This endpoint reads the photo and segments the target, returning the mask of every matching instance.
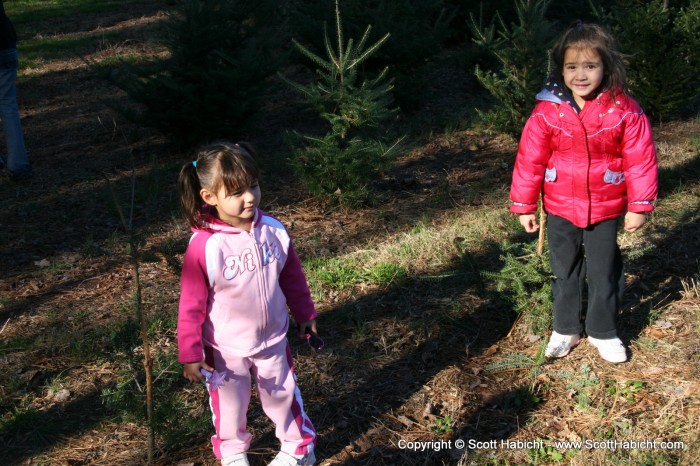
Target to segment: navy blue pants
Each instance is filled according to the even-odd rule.
[[[621,251],[617,243],[618,219],[607,220],[585,228],[579,228],[567,220],[554,215],[548,215],[547,230],[551,268],[554,275],[553,286],[554,308],[554,331],[564,335],[581,334],[584,330],[588,336],[600,339],[608,339],[617,336],[615,320],[622,300],[624,288],[624,277]],[[585,316],[583,312],[584,297],[588,299]]]

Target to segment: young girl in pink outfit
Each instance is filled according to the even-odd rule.
[[[547,215],[547,230],[551,268],[555,278],[553,282],[554,308],[554,329],[545,351],[546,357],[564,357],[579,343],[583,331],[604,360],[616,363],[627,361],[626,349],[617,334],[615,321],[624,286],[621,252],[617,244],[618,223],[624,215],[624,230],[634,231],[643,226],[657,196],[657,159],[649,121],[638,104],[626,92],[624,63],[613,38],[600,26],[578,21],[563,34],[552,50],[553,68],[546,88],[537,95],[537,104],[524,128],[517,154],[510,195],[512,201],[511,212],[518,214],[520,222],[528,233],[540,229],[535,215],[540,192]],[[587,283],[587,311],[584,320],[582,304]]]
[[[302,268],[287,231],[279,221],[258,209],[260,200],[259,173],[252,148],[246,144],[217,143],[200,149],[195,161],[183,165],[179,178],[179,190],[183,214],[193,231],[183,262],[178,322],[179,362],[184,364],[184,377],[193,382],[204,380],[202,369],[223,375],[223,386],[209,385],[210,402],[216,434],[212,438],[214,452],[224,465],[248,465],[247,454],[252,436],[246,429],[246,418],[251,392],[251,373],[255,381],[263,409],[276,426],[276,435],[281,443],[281,451],[270,465],[314,465],[315,429],[305,412],[295,377],[290,349],[286,336],[289,324],[288,308],[298,325],[300,337],[308,331],[316,333],[316,312]]]

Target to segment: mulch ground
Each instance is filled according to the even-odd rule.
[[[602,365],[593,348],[584,343],[567,358],[553,363],[533,377],[523,368],[492,370],[494,364],[515,353],[534,357],[540,344],[513,312],[448,271],[425,269],[435,280],[415,276],[386,287],[329,292],[318,305],[321,312],[320,327],[328,348],[315,355],[299,342],[291,341],[306,407],[319,432],[318,453],[321,464],[481,464],[483,457],[452,448],[417,453],[400,447],[398,441],[434,441],[555,438],[573,440],[598,436],[604,427],[614,433],[639,428],[639,438],[668,438],[668,426],[677,425],[673,438],[698,445],[697,313],[700,306],[698,283],[686,279],[697,273],[698,214],[687,220],[682,231],[653,231],[662,239],[647,261],[632,262],[629,272],[630,302],[622,317],[633,356],[628,365]],[[147,434],[139,422],[111,422],[113,416],[100,395],[123,379],[129,354],[100,355],[100,347],[114,340],[113,330],[130,315],[133,273],[117,204],[140,233],[141,275],[144,309],[152,320],[172,321],[178,297],[178,268],[189,233],[176,216],[175,176],[188,154],[151,129],[135,125],[115,110],[117,104],[130,104],[125,93],[89,69],[88,62],[144,46],[138,41],[85,52],[87,56],[49,62],[20,81],[19,91],[25,134],[36,176],[28,183],[16,185],[3,176],[0,186],[0,339],[5,346],[0,354],[0,415],[8,422],[16,409],[31,407],[32,417],[1,424],[2,464],[125,465],[143,464]],[[437,229],[457,210],[499,207],[505,200],[498,197],[508,183],[516,143],[503,136],[459,130],[425,138],[384,174],[376,187],[382,202],[370,209],[336,209],[304,196],[292,178],[265,179],[264,208],[288,224],[301,257],[340,255],[386,240],[424,221]],[[157,464],[215,465],[207,437],[183,438],[179,448],[158,449]],[[297,115],[278,113],[280,105],[271,105],[258,128],[239,138],[258,142],[263,156],[272,161],[283,143],[266,137],[276,128],[281,131]],[[263,465],[278,449],[272,427],[254,401],[249,416],[255,434],[251,463]],[[698,121],[671,123],[657,130],[657,138],[669,148],[683,145],[698,132]],[[107,19],[91,18],[91,26],[139,28],[160,16],[146,6],[139,14],[117,14]],[[455,101],[465,106],[473,83],[454,69],[435,82],[438,94],[452,88]],[[207,416],[201,390],[182,384],[183,400],[193,403],[192,412]],[[85,22],[62,19],[54,32],[75,34],[92,30]],[[159,329],[154,346],[165,352],[174,350],[174,329]],[[571,464],[606,464],[601,451],[571,458]],[[514,450],[503,457],[514,465],[530,461],[527,450]],[[673,454],[674,462],[691,465],[698,457],[691,449]],[[132,179],[137,187],[134,211],[130,214]],[[624,389],[629,381],[644,382],[643,390]],[[681,168],[691,175],[698,173],[693,161]],[[493,256],[476,257],[486,264]],[[609,396],[613,388],[625,396]]]

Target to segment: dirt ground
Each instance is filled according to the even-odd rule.
[[[144,6],[98,17],[66,18],[47,26],[46,34],[74,35],[113,28],[134,29],[134,41],[105,44],[75,56],[47,61],[21,78],[18,93],[26,139],[36,176],[22,185],[1,177],[0,242],[0,393],[3,420],[11,418],[14,407],[31,407],[30,425],[4,424],[0,436],[2,464],[95,465],[143,465],[147,431],[139,422],[115,422],[100,393],[120,381],[127,355],[99,353],[115,323],[128,318],[133,274],[117,204],[139,233],[144,310],[153,321],[172,322],[178,299],[178,264],[189,233],[176,215],[175,181],[178,169],[190,156],[152,129],[134,125],[114,108],[129,104],[127,95],[88,65],[112,56],[152,47],[138,34],[162,16],[156,8]],[[683,440],[688,448],[669,456],[675,464],[692,464],[698,458],[690,446],[698,444],[697,320],[700,298],[683,279],[697,275],[700,221],[696,211],[682,229],[656,228],[647,240],[658,247],[643,260],[632,261],[628,273],[630,304],[624,309],[625,340],[632,343],[632,360],[623,366],[601,365],[593,349],[586,344],[533,380],[521,369],[488,371],[489,365],[514,352],[534,356],[540,343],[530,335],[515,313],[451,272],[464,269],[436,270],[420,265],[431,280],[413,277],[381,289],[366,288],[328,294],[319,304],[321,329],[328,348],[315,355],[298,342],[292,342],[305,405],[318,430],[320,465],[496,464],[497,459],[453,448],[414,452],[398,446],[398,440],[439,441],[596,437],[592,427],[607,426],[614,432],[625,419],[647,437]],[[329,257],[363,248],[424,223],[438,229],[456,210],[503,207],[516,143],[505,136],[458,129],[432,136],[428,127],[424,138],[387,172],[377,187],[383,202],[372,208],[354,210],[334,209],[305,196],[293,180],[271,169],[265,182],[263,207],[288,225],[301,257]],[[580,409],[563,373],[579,375],[582,367],[592,368],[596,381],[609,387],[635,380],[650,388],[613,402],[602,415]],[[283,149],[280,133],[298,117],[271,104],[254,130],[234,137],[256,142],[269,162]],[[206,436],[179,440],[180,448],[157,449],[157,465],[216,465]],[[255,435],[251,463],[264,464],[278,449],[272,428],[255,401],[248,416]],[[456,69],[433,82],[433,91],[456,107],[468,106],[473,80]],[[682,146],[700,131],[698,120],[668,124],[656,130],[657,139],[668,148]],[[685,184],[697,184],[697,160],[669,173]],[[164,352],[175,348],[174,328],[158,330],[155,346]],[[532,460],[526,449],[501,455],[502,464],[522,464]],[[607,464],[600,452],[571,458],[570,464]],[[182,383],[183,399],[196,400],[202,393]],[[136,187],[133,215],[129,213],[133,173]],[[652,341],[675,350],[654,351]],[[427,122],[433,109],[425,108],[422,117]],[[495,260],[485,252],[477,261]],[[454,421],[441,429],[439,419]]]

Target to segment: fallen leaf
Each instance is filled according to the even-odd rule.
[[[63,402],[67,401],[70,397],[71,393],[68,389],[61,389],[54,395],[53,400],[57,402]]]
[[[669,328],[673,325],[669,322],[664,320],[657,320],[655,323],[656,326],[660,328]]]
[[[433,415],[434,407],[432,403],[431,402],[427,402],[424,408],[423,413],[423,417],[425,418],[430,416]]]
[[[663,368],[656,366],[651,366],[653,367],[645,368],[643,371],[644,374],[648,376],[652,376],[661,374],[664,372]]]
[[[414,422],[406,416],[404,415],[399,415],[397,419],[404,425],[407,427],[413,426]]]
[[[363,436],[359,438],[356,442],[354,442],[356,447],[358,448],[360,452],[365,452],[372,448],[373,444],[371,440],[367,436],[363,435]]]
[[[684,397],[689,397],[694,394],[697,390],[698,389],[698,385],[697,381],[692,383],[688,384],[683,392]]]
[[[43,259],[39,261],[35,261],[34,264],[35,265],[43,268],[48,267],[51,265],[49,260],[47,259]]]
[[[479,395],[481,396],[482,402],[482,403],[486,405],[490,405],[494,402],[496,401],[496,397],[494,393],[487,389],[480,387],[479,390]]]

